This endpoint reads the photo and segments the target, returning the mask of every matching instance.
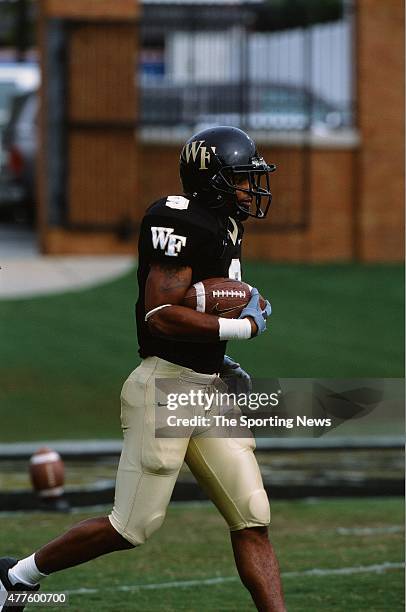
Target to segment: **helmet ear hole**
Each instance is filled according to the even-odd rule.
[[[234,193],[234,189],[232,187],[230,183],[225,175],[225,171],[220,169],[220,172],[213,176],[210,182],[212,188],[219,191],[223,193]]]
[[[218,174],[217,174],[213,176],[211,180],[211,184],[216,188],[220,188],[224,187],[224,183],[222,177]]]

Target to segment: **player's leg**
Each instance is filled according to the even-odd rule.
[[[174,486],[180,469],[183,463],[188,443],[188,438],[165,438],[155,437],[156,417],[156,399],[157,385],[155,381],[170,378],[177,386],[177,377],[182,368],[155,357],[145,359],[142,365],[129,377],[124,385],[121,397],[122,407],[121,417],[124,434],[124,444],[117,475],[114,507],[109,519],[113,527],[127,540],[136,546],[144,543],[148,537],[162,525]]]
[[[258,610],[262,612],[281,612],[285,610],[283,594],[278,561],[272,545],[269,539],[267,527],[251,527],[230,532],[235,561],[242,583],[249,590]]]
[[[285,610],[279,570],[277,559],[268,535],[267,526],[270,521],[269,504],[257,462],[253,452],[255,444],[252,438],[220,438],[197,436],[190,440],[185,460],[198,481],[217,507],[227,522],[231,531],[231,538],[236,563],[242,582],[250,592],[258,610],[266,612],[281,612]]]
[[[39,570],[45,574],[49,574],[58,571],[83,563],[105,554],[116,551],[135,547],[115,530],[107,517],[99,517],[80,522],[72,527],[65,533],[44,546],[35,553],[35,561]]]
[[[22,560],[9,571],[11,581],[34,584],[47,574],[80,564],[110,552],[131,548],[144,543],[148,536],[162,524],[177,476],[183,461],[188,443],[188,439],[155,439],[155,377],[165,377],[166,370],[157,358],[146,360],[132,373],[123,386],[122,397],[122,425],[124,433],[123,449],[117,474],[115,504],[110,516],[87,520],[74,526],[67,532],[44,546],[33,555]]]
[[[39,589],[39,582],[50,573],[83,563],[104,554],[133,547],[130,543],[121,536],[112,526],[107,517],[101,517],[82,522],[72,527],[69,531],[43,547],[35,553],[26,558],[19,560],[8,557],[0,558],[0,591],[14,592],[25,591],[35,591]],[[0,601],[0,611],[13,610],[23,610],[24,606],[9,608],[6,603],[3,607]]]

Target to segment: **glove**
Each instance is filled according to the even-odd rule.
[[[265,308],[262,310],[259,303],[260,297],[258,290],[254,287],[251,292],[251,296],[250,300],[247,305],[242,311],[239,317],[241,319],[249,316],[253,318],[258,328],[257,333],[253,337],[257,336],[266,331],[266,320],[271,314],[272,311],[270,302],[266,300]]]
[[[247,394],[251,392],[252,386],[251,378],[247,372],[241,368],[239,364],[225,354],[223,363],[220,372],[220,377],[227,386],[229,393],[241,394]]]

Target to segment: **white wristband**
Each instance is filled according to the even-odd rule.
[[[219,322],[219,337],[221,341],[227,340],[238,339],[247,339],[251,338],[252,330],[250,321],[246,318],[240,319],[228,319],[220,317],[218,320]]]

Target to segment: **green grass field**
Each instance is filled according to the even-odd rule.
[[[122,383],[130,371],[139,363],[134,320],[134,306],[137,291],[135,272],[118,280],[89,290],[42,298],[0,302],[0,417],[6,418],[7,427],[0,430],[0,441],[70,438],[118,437],[119,396]],[[273,302],[270,332],[252,341],[230,343],[228,352],[240,361],[251,374],[264,378],[324,377],[341,378],[380,377],[402,377],[404,373],[403,359],[404,337],[403,302],[404,290],[403,265],[278,265],[250,262],[244,267],[244,277]]]
[[[367,499],[279,502],[272,503],[273,519],[271,534],[281,565],[288,608],[289,612],[360,612],[397,612],[403,610],[403,571],[400,567],[376,573],[370,566],[403,562],[403,501],[399,499]],[[223,520],[211,505],[171,504],[163,527],[140,549],[106,556],[88,564],[49,577],[43,584],[43,591],[71,591],[69,612],[99,611],[174,612],[182,611],[195,612],[249,611],[254,609],[249,596],[238,580],[232,557],[228,534]],[[77,521],[90,515],[14,514],[1,516],[0,546],[3,553],[24,556]],[[304,574],[308,569],[337,570],[352,567],[346,572],[318,575]],[[163,588],[145,586],[171,582]],[[184,581],[194,581],[190,586],[178,583]],[[203,583],[218,578],[217,584]],[[78,589],[94,589],[87,592],[78,593]],[[367,569],[356,574],[359,567]],[[339,528],[349,530],[340,533]]]

